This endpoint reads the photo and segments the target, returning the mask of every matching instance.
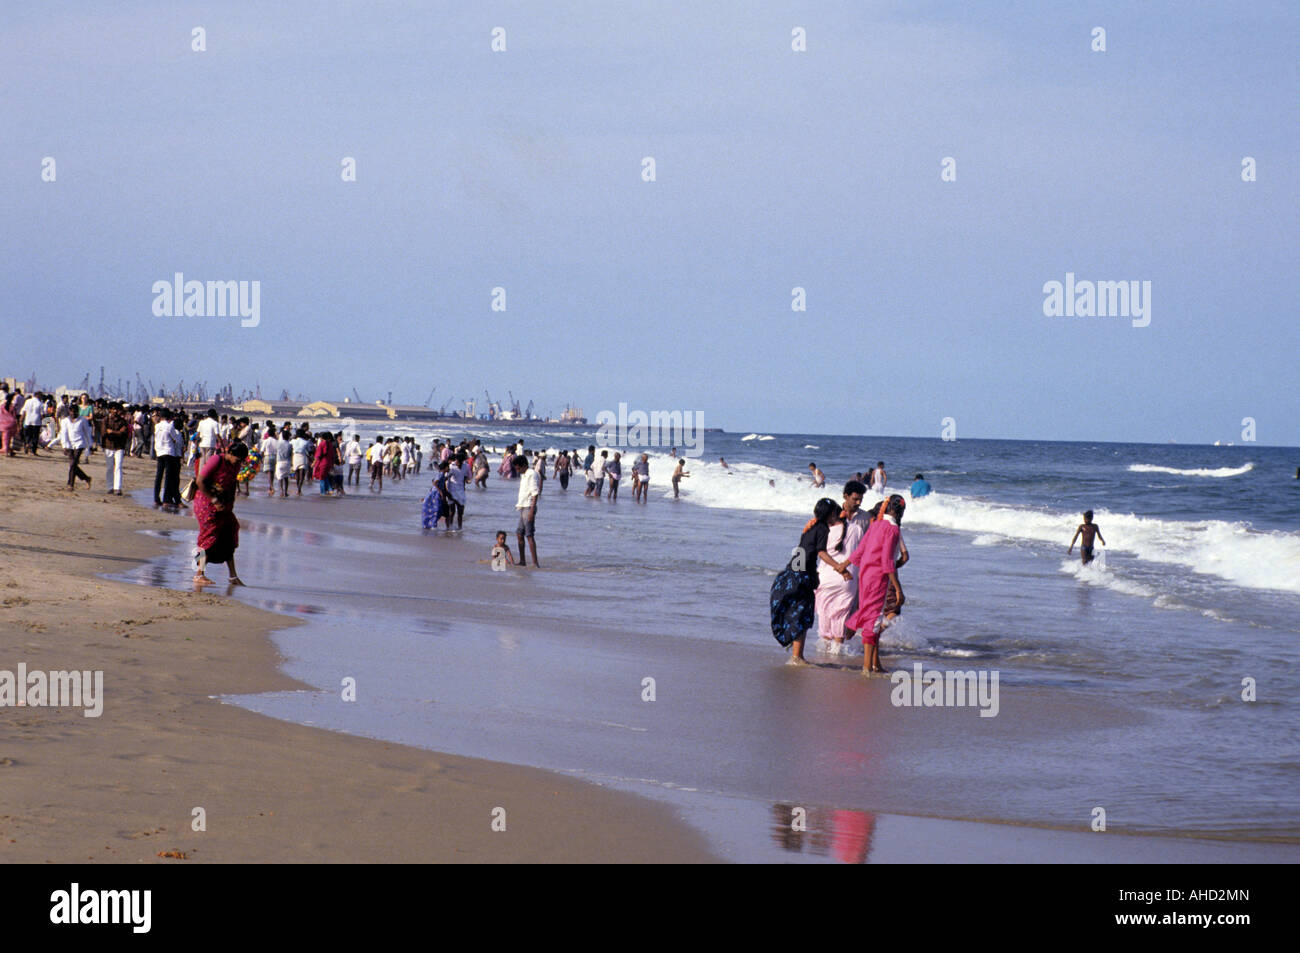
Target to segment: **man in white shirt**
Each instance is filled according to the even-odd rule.
[[[274,496],[275,476],[277,459],[278,443],[274,426],[268,421],[266,433],[258,445],[262,456],[262,467],[268,475],[268,496]]]
[[[216,411],[210,408],[206,415],[197,424],[198,448],[200,455],[200,465],[205,464],[210,456],[216,452],[218,440],[220,436],[220,425]]]
[[[166,506],[179,506],[179,479],[181,444],[181,438],[172,421],[171,410],[163,409],[154,412],[154,452],[157,460],[154,491],[155,505]]]
[[[871,487],[872,491],[884,495],[885,491],[887,476],[883,461],[878,461],[877,466],[871,471],[870,476]]]
[[[132,416],[132,425],[130,455],[137,458],[142,457],[145,447],[145,441],[147,425],[147,416],[142,408],[137,407]]]
[[[525,536],[532,555],[534,568],[539,568],[534,536],[536,511],[541,491],[541,482],[536,470],[530,468],[527,458],[521,454],[516,456],[513,461],[513,470],[520,482],[516,507],[519,514],[517,533],[520,565],[527,565],[524,550]]]
[[[289,482],[293,466],[293,439],[287,422],[281,429],[276,449],[275,466],[275,481],[279,484],[281,491],[281,498],[287,498]]]
[[[306,435],[307,431],[300,429],[291,442],[291,463],[296,486],[296,492],[300,497],[310,463],[308,456],[311,448],[311,444]]]
[[[31,395],[24,402],[22,409],[24,452],[34,456],[38,455],[40,431],[44,412],[44,401],[37,395]]]
[[[345,447],[345,459],[348,469],[346,484],[353,485],[355,476],[355,485],[359,486],[360,473],[363,456],[359,435],[354,434],[350,442]]]
[[[89,419],[84,417],[70,415],[63,418],[60,424],[60,438],[69,461],[67,487],[69,491],[75,491],[75,479],[82,479],[89,488],[92,479],[79,468],[79,461],[82,455],[91,445],[93,436]]]

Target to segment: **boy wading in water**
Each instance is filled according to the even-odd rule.
[[[1106,545],[1098,524],[1093,523],[1093,510],[1088,510],[1083,513],[1083,522],[1079,525],[1068,549],[1067,554],[1072,553],[1075,541],[1080,541],[1082,565],[1088,565],[1094,558],[1094,537],[1100,540],[1102,545]]]

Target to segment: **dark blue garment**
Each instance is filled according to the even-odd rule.
[[[443,499],[439,491],[439,487],[435,485],[424,500],[422,510],[422,526],[427,529],[434,528],[444,513]]]
[[[802,638],[814,623],[816,589],[819,581],[816,571],[800,571],[788,566],[775,579],[771,588],[771,624],[774,637],[783,646],[788,646],[797,639]]]

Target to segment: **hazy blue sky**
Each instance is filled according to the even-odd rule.
[[[4,211],[0,373],[75,385],[84,374],[196,381],[340,399],[352,390],[409,403],[508,394],[557,414],[563,407],[703,410],[705,423],[733,430],[938,435],[941,417],[955,417],[959,437],[1241,442],[1241,418],[1255,417],[1259,443],[1300,445],[1297,409],[1298,10],[1296,3],[678,3],[312,3],[10,3],[0,28],[0,207]],[[243,329],[236,318],[155,318],[151,285],[180,271],[189,278],[261,281],[261,325]],[[1044,317],[1042,285],[1072,272],[1084,279],[1152,281],[1151,326],[1120,318]],[[357,182],[341,182],[342,157],[356,157]],[[791,311],[792,287],[807,289],[807,313]],[[1241,181],[1242,157],[1256,158],[1258,182]],[[942,157],[957,159],[957,181],[940,181]],[[508,311],[490,310],[492,287],[506,288]],[[791,51],[793,27],[806,28],[808,52]],[[641,181],[642,157],[656,158],[657,182]],[[506,29],[507,52],[491,52],[491,29]],[[193,27],[206,29],[206,53],[190,50]],[[41,181],[43,157],[56,158],[57,181]],[[1094,26],[1106,28],[1106,53],[1091,51]]]

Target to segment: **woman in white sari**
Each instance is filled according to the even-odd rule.
[[[848,580],[823,562],[818,565],[819,581],[816,597],[816,610],[821,649],[837,655],[842,649],[843,644],[853,633],[845,630],[845,620],[856,609],[857,597],[856,566],[848,566],[852,575]],[[830,526],[826,551],[842,562],[855,549],[865,532],[869,521],[860,508],[866,488],[860,481],[851,480],[845,485],[842,520],[838,525]]]

